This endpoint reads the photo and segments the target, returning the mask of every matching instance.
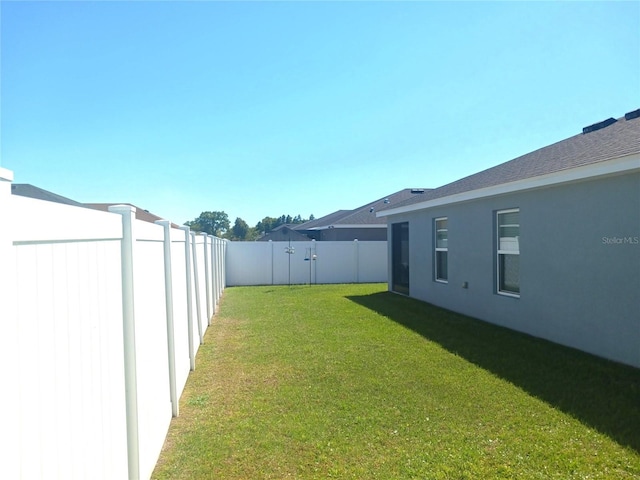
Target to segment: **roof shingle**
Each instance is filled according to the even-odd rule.
[[[412,189],[408,188],[379,199],[352,210],[340,210],[320,218],[295,226],[295,230],[303,230],[322,229],[330,226],[343,225],[347,225],[351,226],[356,225],[375,225],[386,226],[386,220],[376,217],[376,212],[388,207],[397,206],[411,197],[419,197],[424,198],[424,194],[430,189]]]
[[[386,207],[385,210],[405,206],[484,188],[491,187],[583,166],[611,160],[629,155],[640,153],[640,118],[625,119],[623,116],[614,123],[597,130],[579,134],[480,172],[426,192],[422,198],[410,198],[400,204]]]

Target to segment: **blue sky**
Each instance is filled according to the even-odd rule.
[[[407,187],[437,187],[581,132],[584,126],[640,108],[640,2],[73,2],[1,1],[1,147],[0,166],[13,171],[16,183],[29,183],[81,202],[130,202],[180,224],[207,210],[224,210],[232,221],[239,216],[252,225],[264,217],[285,214],[319,217],[339,209],[352,209]]]

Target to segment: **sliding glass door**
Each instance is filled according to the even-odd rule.
[[[392,290],[409,296],[409,226],[408,222],[392,224]]]

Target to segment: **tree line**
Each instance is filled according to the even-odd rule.
[[[302,218],[299,214],[293,217],[290,215],[282,215],[279,217],[265,217],[261,220],[253,227],[249,226],[246,221],[239,217],[236,218],[232,227],[228,215],[223,211],[205,211],[200,214],[200,216],[191,221],[184,222],[184,225],[189,226],[193,231],[202,232],[222,238],[237,241],[253,241],[268,233],[281,225],[294,224],[301,224],[315,219],[312,213],[308,219]]]

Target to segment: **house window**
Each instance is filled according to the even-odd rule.
[[[518,297],[520,296],[519,251],[519,240],[520,232],[519,209],[511,209],[497,212],[497,291],[501,294]]]
[[[435,260],[434,264],[435,272],[435,280],[439,282],[448,283],[448,219],[445,217],[435,219]]]

